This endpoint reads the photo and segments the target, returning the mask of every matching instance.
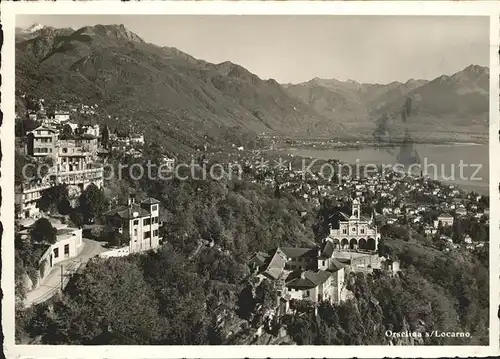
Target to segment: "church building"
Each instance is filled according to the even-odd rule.
[[[330,241],[334,244],[334,248],[338,250],[376,251],[380,240],[380,236],[374,224],[372,219],[363,218],[361,215],[361,207],[360,202],[355,198],[352,203],[352,209],[350,218],[347,214],[340,212],[341,218],[338,222],[337,228],[330,228],[330,233],[326,240]]]

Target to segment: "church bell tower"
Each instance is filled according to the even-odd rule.
[[[354,199],[352,202],[352,208],[351,219],[354,219],[359,220],[360,218],[360,212],[361,208],[360,207],[360,203],[358,199]]]

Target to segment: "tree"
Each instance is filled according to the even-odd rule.
[[[105,196],[103,191],[94,184],[90,184],[83,192],[79,200],[80,203],[79,210],[82,214],[85,223],[93,222],[96,218],[107,210],[109,205],[109,202]]]
[[[262,304],[264,310],[270,309],[275,306],[276,294],[272,284],[268,279],[264,279],[259,285],[256,289],[256,299],[258,303]]]
[[[70,202],[68,198],[65,197],[61,199],[58,205],[58,209],[59,213],[63,215],[67,215],[71,214],[73,209]]]
[[[70,214],[70,219],[74,226],[81,228],[84,224],[84,219],[82,213],[76,210],[73,210]]]
[[[29,119],[16,120],[15,127],[15,136],[18,137],[23,137],[27,134],[26,133],[31,131],[40,126],[40,123],[34,120],[27,118]]]
[[[108,340],[101,335],[103,321],[107,322],[113,332],[119,333],[123,340],[119,340],[119,344],[160,344],[158,339],[162,332],[159,328],[168,326],[158,315],[158,304],[145,279],[140,267],[136,261],[130,261],[119,258],[113,258],[109,260],[98,260],[90,262],[81,274],[76,274],[67,287],[62,301],[54,304],[53,320],[44,334],[43,341],[47,344],[56,344],[65,343],[80,344],[92,342],[99,344],[109,344]]]
[[[103,125],[101,131],[101,143],[104,148],[108,149],[109,143],[109,128],[107,125]]]
[[[475,241],[483,242],[487,240],[488,238],[488,234],[484,226],[482,225],[480,225],[478,229],[477,233],[475,233],[474,238]]]
[[[244,319],[250,319],[253,312],[254,312],[256,303],[255,299],[253,295],[253,291],[252,286],[249,284],[243,288],[238,297],[237,304],[238,308],[237,312],[240,317]]]
[[[290,302],[290,308],[294,310],[299,313],[308,313],[312,312],[315,308],[315,303],[310,300],[302,300],[292,299]]]
[[[105,234],[105,238],[108,240],[108,244],[111,246],[116,247],[122,247],[128,245],[130,241],[130,237],[129,235],[125,233],[121,233],[117,231],[113,231]]]
[[[61,132],[61,137],[65,137],[67,138],[73,136],[73,131],[72,127],[68,124],[65,124],[62,129]]]
[[[455,243],[461,243],[464,235],[464,231],[463,227],[462,222],[460,219],[456,219],[453,224],[452,230],[453,230],[452,234],[452,238]]]
[[[57,231],[52,225],[48,219],[44,218],[39,218],[34,224],[31,230],[31,237],[34,242],[41,243],[48,243],[52,244],[56,242],[57,238]]]
[[[276,198],[280,198],[281,196],[280,186],[279,183],[276,183],[275,188],[275,196]]]
[[[67,185],[61,184],[43,191],[42,196],[39,201],[39,206],[40,210],[45,211],[53,211],[57,210],[60,214],[68,214],[69,210],[68,205],[69,205],[68,194],[69,196]],[[65,200],[68,203],[61,203]]]

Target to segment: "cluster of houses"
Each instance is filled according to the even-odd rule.
[[[46,111],[45,106],[45,99],[39,99],[35,101],[37,102],[39,109],[36,111],[29,111],[28,116],[31,120],[38,121],[42,121],[46,125],[55,125],[63,123],[67,123],[72,117],[85,116],[94,116],[98,114],[98,104],[88,105],[84,104],[74,105],[72,106],[63,101],[59,104],[59,106],[66,109],[59,109],[52,112]]]
[[[372,272],[378,270],[383,270],[395,273],[399,271],[399,263],[388,258],[378,256],[377,251],[380,235],[372,220],[361,217],[359,200],[355,199],[352,203],[352,210],[351,215],[343,214],[336,222],[332,222],[329,235],[319,247],[307,248],[280,247],[267,252],[258,252],[250,258],[249,264],[259,281],[266,279],[272,281],[279,297],[279,312],[284,313],[290,311],[293,306],[293,300],[307,300],[317,304],[322,301],[337,303],[344,301],[352,295],[347,288],[346,275],[351,272]]]
[[[136,203],[132,196],[127,205],[121,206],[102,214],[104,225],[102,229],[109,239],[114,231],[120,233],[129,241],[118,248],[99,251],[98,256],[102,258],[121,257],[136,253],[157,249],[161,244],[162,240],[159,230],[163,223],[160,220],[160,202],[153,198],[148,198]],[[52,243],[37,243],[36,246],[41,246],[40,255],[36,263],[38,279],[34,282],[28,279],[29,283],[25,284],[27,290],[31,291],[41,285],[55,266],[65,261],[73,260],[81,254],[85,244],[83,237],[84,228],[74,228],[62,223],[60,219],[53,217],[46,217],[56,230],[56,241]],[[30,241],[31,229],[35,223],[34,219],[18,221],[20,227],[17,233],[19,240],[25,240]],[[84,263],[80,261],[78,265]]]
[[[267,161],[262,159],[261,153],[254,154],[252,158],[243,158],[237,152],[226,166],[231,167],[248,167],[253,176],[252,182],[260,183],[271,188],[278,188],[303,199],[314,207],[319,207],[322,200],[328,198],[341,203],[348,201],[352,197],[357,197],[361,203],[377,208],[374,214],[374,220],[378,225],[393,224],[410,225],[420,233],[429,236],[434,236],[438,230],[438,223],[451,226],[454,218],[469,218],[474,221],[489,224],[489,209],[482,200],[483,196],[472,193],[466,194],[455,186],[434,181],[425,176],[403,176],[388,169],[383,173],[374,173],[367,176],[354,176],[349,174],[335,175],[332,179],[324,178],[318,173],[313,171],[305,173],[300,169],[294,169],[292,165],[293,157],[287,159],[282,166],[272,160]],[[465,246],[470,249],[485,245],[481,242],[472,243],[471,235],[465,235]],[[335,169],[341,163],[337,161],[330,161]],[[443,238],[444,242],[451,242],[451,238]],[[438,218],[434,217],[436,213],[441,213]]]
[[[50,158],[50,167],[43,178],[26,179],[16,187],[16,203],[19,207],[18,215],[21,219],[40,216],[38,202],[44,191],[58,184],[66,184],[70,186],[75,186],[82,192],[91,182],[99,187],[103,186],[103,167],[109,152],[100,146],[99,139],[94,135],[86,132],[82,132],[78,134],[62,135],[59,128],[42,125],[27,133],[25,153],[41,162],[45,159]]]

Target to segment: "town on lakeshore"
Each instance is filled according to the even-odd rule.
[[[335,305],[355,297],[348,280],[352,274],[384,272],[395,276],[401,271],[400,262],[389,253],[380,255],[380,245],[384,238],[392,238],[401,230],[407,241],[416,241],[415,237],[430,247],[443,252],[456,251],[473,253],[487,246],[489,218],[489,198],[472,193],[465,193],[458,188],[421,176],[401,176],[394,173],[377,174],[363,179],[345,175],[324,179],[313,171],[305,176],[301,170],[292,170],[293,157],[286,166],[273,166],[273,160],[263,161],[266,151],[246,151],[242,146],[230,148],[225,154],[227,160],[218,162],[225,168],[235,167],[242,168],[247,181],[270,190],[277,196],[286,193],[308,204],[312,209],[319,210],[327,203],[349,210],[337,210],[322,219],[328,227],[320,241],[310,238],[310,246],[281,246],[257,251],[247,258],[246,264],[257,288],[264,280],[276,292],[276,301],[269,305],[263,315],[267,326],[279,317],[295,312],[307,304],[317,313],[319,305],[326,301]],[[82,270],[89,261],[121,257],[157,249],[169,243],[160,233],[165,224],[161,216],[161,201],[152,197],[137,198],[132,194],[121,203],[115,200],[104,207],[107,185],[104,179],[104,167],[118,151],[132,159],[138,159],[146,144],[143,134],[122,135],[110,132],[106,125],[76,123],[72,119],[75,113],[92,111],[93,107],[84,105],[66,110],[55,109],[47,113],[40,98],[37,111],[30,111],[21,122],[33,126],[17,139],[19,144],[16,155],[33,169],[49,164],[44,171],[33,171],[33,175],[16,184],[16,241],[32,242],[35,258],[24,258],[23,294],[19,305],[27,308],[47,301],[61,293],[74,273]],[[164,153],[160,159],[173,171],[175,167],[175,159]],[[212,241],[202,240],[199,245],[224,250]],[[311,215],[305,209],[297,214],[303,217]],[[202,162],[209,162],[208,156],[203,155]],[[265,325],[256,332],[260,335]],[[190,257],[197,255],[198,247]],[[464,228],[474,228],[466,233]]]
[[[176,49],[146,43],[122,25],[95,25],[76,30],[39,25],[18,31],[16,59],[15,180],[15,266],[16,342],[20,344],[141,345],[487,345],[489,338],[489,197],[420,173],[405,173],[376,165],[374,171],[356,171],[335,156],[339,148],[410,146],[413,132],[411,120],[423,112],[430,124],[432,117],[420,109],[413,91],[446,85],[490,74],[480,66],[469,66],[454,76],[385,85],[357,84],[364,92],[387,86],[385,97],[395,85],[404,87],[403,110],[395,104],[395,139],[349,135],[342,138],[340,126],[318,141],[314,134],[278,133],[278,117],[297,113],[300,120],[317,116],[323,119],[310,128],[326,127],[323,115],[291,95],[293,86],[259,78],[230,61],[215,65],[191,57]],[[331,149],[331,159],[303,158],[290,149],[315,147]],[[43,49],[57,35],[76,46],[60,49],[57,42]],[[169,102],[153,104],[166,83]],[[418,153],[411,147],[404,160],[419,163]],[[245,131],[238,124],[255,120],[255,131]],[[330,81],[351,91],[354,82]],[[181,94],[185,87],[195,95],[195,101]],[[440,143],[438,130],[434,132],[431,143]],[[238,125],[226,125],[224,115]],[[292,121],[284,126],[301,126]],[[474,138],[484,137],[479,129]],[[483,124],[474,117],[474,126]]]

